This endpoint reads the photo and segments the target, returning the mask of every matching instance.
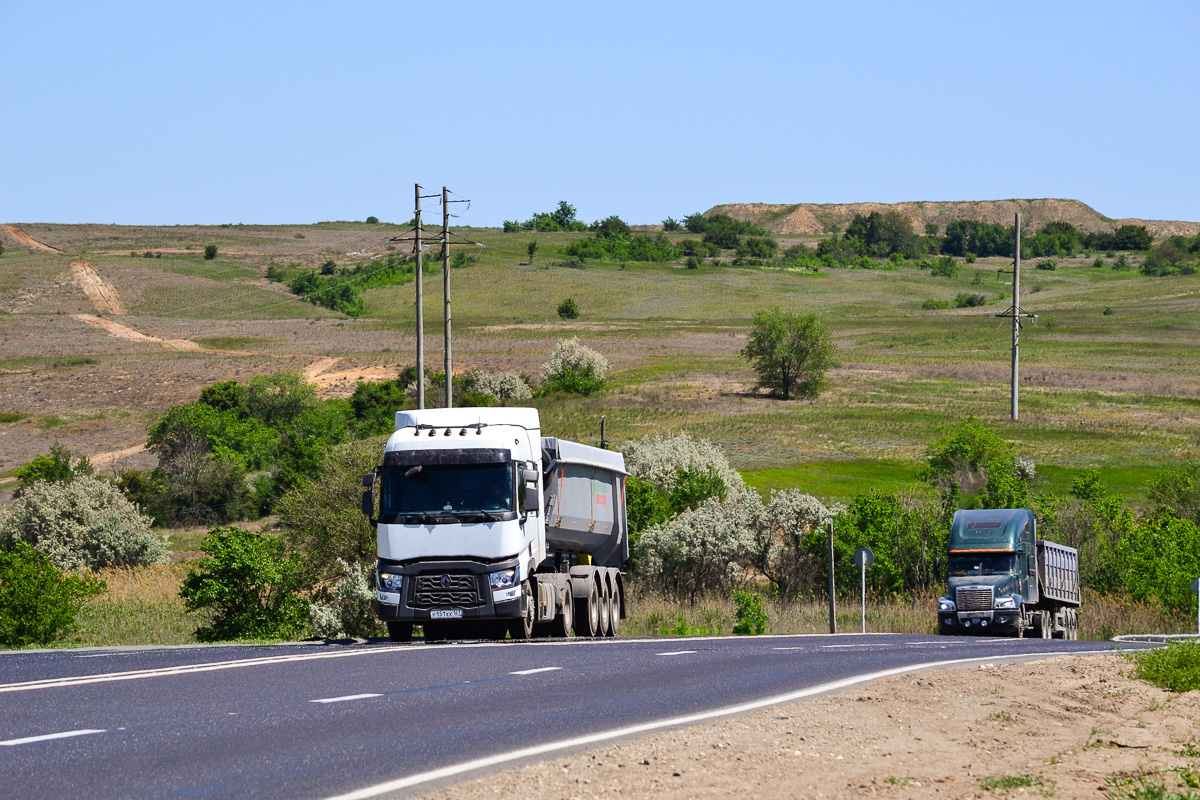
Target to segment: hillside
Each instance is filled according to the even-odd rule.
[[[1147,220],[1132,218],[1112,220],[1080,201],[1068,199],[1019,199],[1014,200],[935,202],[821,204],[807,203],[791,204],[734,203],[715,206],[706,213],[722,213],[761,225],[777,235],[821,235],[843,231],[856,214],[868,214],[872,211],[896,210],[910,218],[916,231],[924,232],[926,224],[934,223],[942,233],[948,223],[962,218],[991,223],[1011,224],[1015,213],[1021,213],[1026,230],[1036,230],[1053,221],[1067,221],[1083,232],[1111,231],[1124,224],[1144,225],[1156,239],[1178,234],[1193,236],[1200,231],[1199,222]]]

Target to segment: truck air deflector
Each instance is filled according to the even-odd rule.
[[[385,452],[383,463],[384,467],[406,467],[424,465],[487,464],[497,464],[508,463],[512,461],[511,451],[503,449],[479,448],[452,448],[432,450],[393,450]]]

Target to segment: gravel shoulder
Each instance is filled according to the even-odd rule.
[[[1050,796],[1072,798],[1121,797],[1119,783],[1147,775],[1169,787],[1181,787],[1179,768],[1200,770],[1200,691],[1174,695],[1127,676],[1132,666],[1120,656],[1058,657],[1029,663],[929,671],[889,678],[829,696],[768,709],[733,719],[660,734],[504,772],[430,792],[424,797],[463,800],[510,793],[515,786],[534,791],[539,798],[652,797],[673,800],[734,797],[834,797],[890,796],[908,798]],[[1026,776],[1029,787],[994,786],[997,780]]]

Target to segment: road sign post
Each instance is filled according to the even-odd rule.
[[[865,634],[866,630],[865,619],[865,576],[866,568],[873,563],[873,553],[869,547],[859,547],[855,554],[855,562],[860,567],[862,580],[861,587],[862,632]]]

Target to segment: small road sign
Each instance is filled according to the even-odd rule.
[[[855,554],[855,562],[858,567],[864,568],[873,564],[873,553],[871,549],[867,547],[859,547]]]

